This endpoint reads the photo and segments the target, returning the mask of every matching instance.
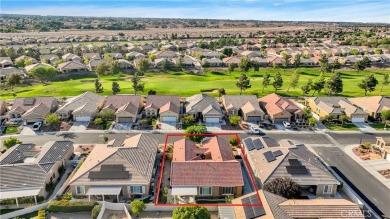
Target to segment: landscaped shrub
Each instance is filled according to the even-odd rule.
[[[42,208],[39,208],[38,213],[38,219],[45,219],[46,217],[46,210],[43,206]]]
[[[35,203],[34,197],[28,196],[30,197],[24,197],[18,198],[18,203],[21,204],[26,204]],[[5,199],[0,202],[1,205],[11,205],[16,204],[16,203],[15,199]],[[43,201],[44,199],[44,197],[42,196],[37,196],[37,202],[39,203]]]
[[[97,203],[98,202],[88,201],[74,201],[62,200],[60,201],[51,201],[48,206],[47,209],[49,212],[62,212],[66,213],[73,212],[77,212],[92,211],[92,210]]]
[[[233,146],[238,146],[238,140],[236,136],[231,136],[229,139],[230,144]]]
[[[362,144],[360,147],[364,149],[370,149],[371,145],[371,143],[369,142],[365,142],[367,143]]]
[[[93,207],[91,214],[91,219],[96,219],[100,212],[102,207],[101,205],[97,205]]]

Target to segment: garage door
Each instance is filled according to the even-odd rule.
[[[289,118],[275,118],[273,122],[276,123],[282,123],[284,121],[289,121]]]
[[[260,117],[258,116],[248,116],[247,119],[248,122],[256,122],[260,121]]]
[[[174,116],[166,116],[162,117],[162,122],[176,122],[176,117]]]
[[[28,125],[29,124],[37,122],[41,122],[44,121],[40,118],[35,118],[37,119],[28,119],[25,121]]]
[[[119,117],[118,119],[118,123],[129,123],[133,122],[133,118],[131,117]]]
[[[365,118],[363,117],[354,117],[350,120],[353,122],[365,122]]]
[[[89,121],[92,119],[88,116],[79,116],[75,118],[75,121]]]
[[[206,117],[206,123],[219,123],[219,117]]]

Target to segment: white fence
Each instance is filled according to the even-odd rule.
[[[5,214],[1,215],[1,218],[3,219],[7,219],[17,217],[21,215],[27,214],[31,213],[35,211],[39,211],[37,210],[42,207],[47,207],[48,203],[42,203],[44,204],[37,205],[27,208],[19,210]]]

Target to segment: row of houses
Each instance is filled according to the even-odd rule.
[[[345,115],[352,122],[366,122],[368,118],[379,119],[383,109],[390,109],[390,101],[389,97],[379,96],[350,98],[342,97],[307,97],[304,102],[286,98],[276,94],[272,94],[259,98],[254,95],[226,95],[218,99],[204,94],[198,94],[184,99],[178,96],[160,95],[149,95],[145,97],[140,95],[112,95],[104,97],[91,92],[87,92],[78,96],[69,98],[64,101],[60,101],[54,97],[46,97],[16,98],[9,107],[6,101],[0,101],[0,116],[6,116],[12,122],[21,121],[25,124],[41,121],[50,113],[55,113],[65,120],[71,119],[74,121],[91,122],[100,112],[111,111],[115,112],[115,122],[120,123],[136,123],[141,117],[158,118],[160,122],[179,123],[183,114],[193,115],[195,119],[207,123],[221,123],[226,116],[235,115],[241,116],[243,121],[251,123],[257,123],[269,120],[274,123],[280,123],[284,121],[295,122],[301,122],[304,118],[304,113],[302,109],[306,106],[311,109],[318,121],[326,118],[339,119],[341,115]]]

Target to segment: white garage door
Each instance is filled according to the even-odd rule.
[[[206,117],[206,123],[219,123],[219,117]]]
[[[75,118],[75,121],[89,121],[92,119],[88,116],[79,116]]]
[[[365,118],[363,117],[354,117],[350,120],[353,122],[365,122]]]
[[[162,122],[176,122],[176,117],[174,116],[166,116],[162,117]]]

